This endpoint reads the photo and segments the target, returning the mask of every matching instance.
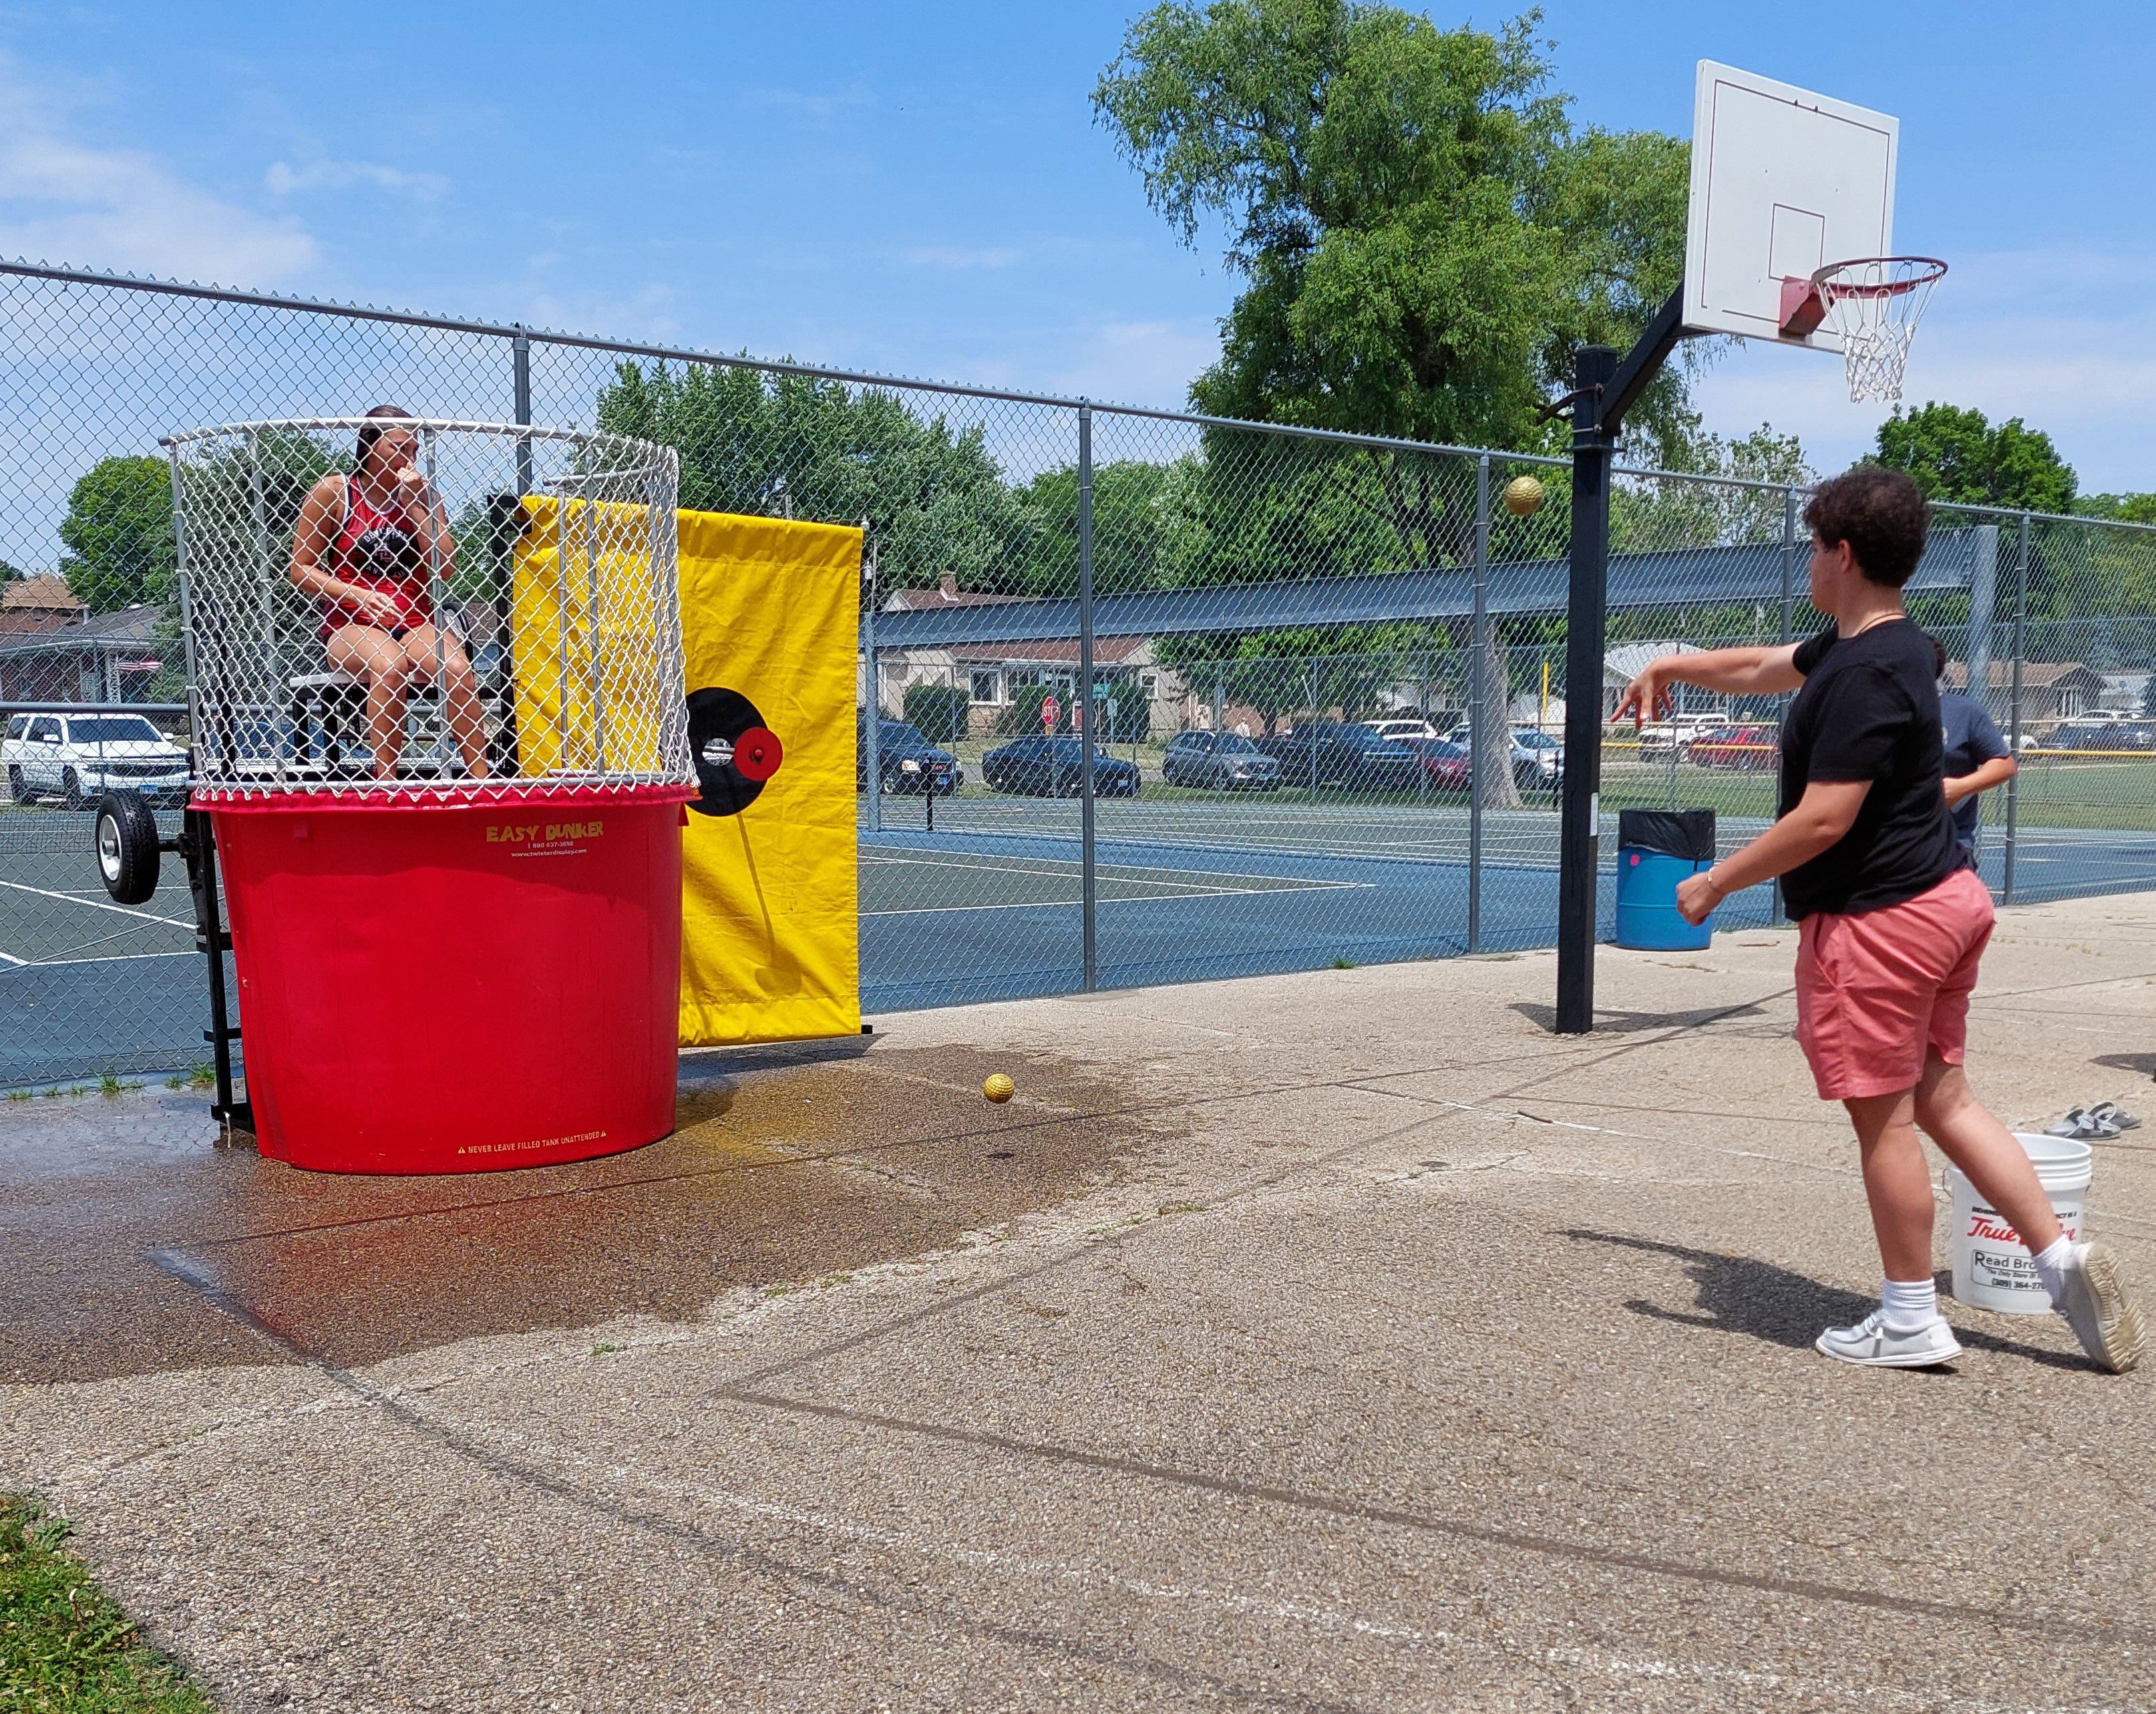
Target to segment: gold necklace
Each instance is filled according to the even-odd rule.
[[[1876,615],[1843,637],[1840,640],[1850,640],[1882,624],[1906,618],[1907,615],[1905,608]]]

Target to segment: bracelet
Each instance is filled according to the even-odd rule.
[[[1715,865],[1711,865],[1707,870],[1701,872],[1702,877],[1718,896],[1727,898],[1729,890],[1716,878]]]

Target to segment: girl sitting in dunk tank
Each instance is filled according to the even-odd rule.
[[[487,774],[484,725],[470,659],[456,636],[439,628],[429,592],[430,572],[446,585],[454,568],[454,544],[444,510],[415,465],[417,440],[408,411],[386,405],[372,408],[358,433],[353,472],[326,474],[311,487],[297,521],[289,572],[292,582],[321,603],[321,636],[329,666],[364,682],[367,735],[376,779],[394,778],[402,750],[407,688],[439,680],[448,728],[462,756],[466,777]]]

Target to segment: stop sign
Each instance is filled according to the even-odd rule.
[[[1057,699],[1052,695],[1044,698],[1041,706],[1041,717],[1044,726],[1052,728],[1060,716],[1060,706]]]

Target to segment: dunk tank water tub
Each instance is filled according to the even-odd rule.
[[[619,437],[518,426],[372,419],[398,438],[370,459],[377,495],[348,531],[355,439],[367,418],[223,426],[170,438],[195,738],[191,824],[207,824],[227,895],[247,1099],[262,1152],[307,1168],[360,1173],[473,1172],[578,1160],[641,1146],[672,1128],[676,1080],[683,805],[693,797],[675,562],[676,460],[671,449]],[[372,629],[405,654],[400,711],[332,641],[355,585],[389,593]],[[295,542],[309,492],[333,523],[307,524],[337,587],[293,577]]]

